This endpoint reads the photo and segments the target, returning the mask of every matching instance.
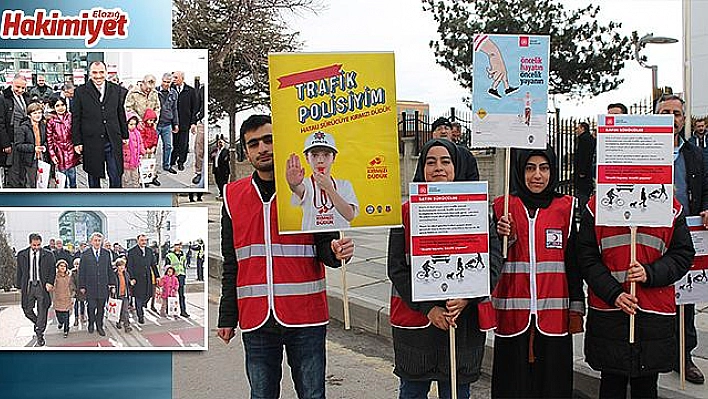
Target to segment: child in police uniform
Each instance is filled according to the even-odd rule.
[[[312,171],[312,175],[305,180],[305,172],[301,165],[299,155],[291,154],[287,162],[287,168],[286,177],[290,188],[293,193],[291,201],[293,205],[301,206],[303,210],[302,231],[332,230],[350,227],[350,222],[357,216],[359,208],[358,202],[351,183],[346,180],[336,179],[331,176],[331,169],[338,153],[334,138],[331,134],[318,130],[306,138],[303,152]]]

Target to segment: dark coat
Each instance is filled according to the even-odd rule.
[[[685,161],[689,203],[689,209],[687,215],[692,216],[699,215],[701,211],[708,209],[708,174],[705,170],[702,150],[695,145],[689,142],[685,142],[679,151],[683,156]]]
[[[629,316],[620,311],[600,311],[589,309],[585,337],[585,352],[586,360],[593,369],[625,375],[629,374],[633,377],[661,372],[670,372],[675,365],[678,351],[675,336],[675,316],[655,314],[639,311],[635,318],[635,344],[629,344]],[[595,294],[607,304],[614,304],[616,299],[623,291],[622,285],[611,275],[609,269],[603,264],[595,230],[595,219],[591,212],[584,212],[578,237],[578,259],[583,277]],[[646,286],[653,287],[669,286],[686,274],[691,264],[694,252],[692,241],[683,213],[675,220],[672,240],[663,256],[650,264],[644,265],[647,276]]]
[[[93,247],[89,247],[82,253],[80,258],[79,281],[78,289],[85,289],[87,298],[108,298],[108,285],[115,285],[115,274],[111,262],[111,254],[105,249],[101,247],[98,263],[95,259]]]
[[[12,87],[10,86],[3,90],[3,103],[0,107],[0,124],[4,124],[4,128],[0,126],[0,149],[10,146],[14,143],[14,127],[11,122],[15,104],[13,96]],[[0,154],[0,165],[7,165],[11,164],[11,157],[9,157],[4,152]],[[31,99],[28,93],[24,93],[23,98],[27,106],[31,103]]]
[[[441,330],[431,324],[427,328],[417,329],[392,328],[395,360],[394,374],[402,378],[416,381],[429,380],[440,380],[449,381],[450,377],[449,335],[447,331]],[[471,299],[456,321],[457,364],[458,384],[475,382],[480,376],[486,336],[479,328],[477,306],[480,299]],[[406,243],[409,239],[409,218],[404,216],[404,228],[392,228],[389,237],[387,268],[389,277],[393,286],[410,309],[426,315],[435,306],[445,307],[445,301],[432,301],[412,302],[412,295],[410,258],[406,251]],[[495,286],[502,269],[501,247],[494,222],[490,218],[489,235],[490,290]],[[408,214],[406,204],[404,214]]]
[[[596,145],[596,141],[589,132],[585,132],[577,138],[577,146],[574,158],[574,176],[576,188],[579,192],[588,196],[592,193],[593,185],[593,157]]]
[[[67,262],[69,270],[73,269],[73,258],[74,258],[71,252],[70,252],[64,248],[60,249],[62,250],[55,250],[53,251],[55,258],[57,261],[61,259],[65,260]]]
[[[41,143],[35,143],[35,137],[31,120],[27,119],[22,122],[19,131],[15,131],[15,149],[18,153],[18,157],[15,159],[19,159],[20,165],[29,166],[37,165],[37,159],[35,156],[35,146],[39,145],[47,147],[46,134],[46,124],[41,120],[39,124],[40,136]],[[48,160],[47,151],[46,151],[41,155],[41,160],[46,161]]]
[[[698,142],[698,137],[694,134],[687,140],[691,143],[695,145],[700,149],[702,149],[704,165],[704,171],[708,171],[708,136],[703,137],[705,142],[704,141],[705,146],[701,147]]]
[[[149,299],[153,293],[153,289],[151,273],[152,267],[157,265],[158,261],[154,254],[153,250],[145,246],[145,257],[140,249],[137,245],[128,250],[127,257],[127,269],[131,276],[131,278],[136,280],[136,283],[133,287],[133,296],[145,300]]]
[[[213,155],[212,160],[212,170],[214,175],[217,182],[222,182],[222,184],[228,183],[228,178],[230,174],[230,156],[228,148],[224,148],[221,152],[216,151]],[[218,155],[218,168],[216,163],[217,157]]]
[[[196,118],[200,107],[197,93],[195,89],[183,82],[183,90],[178,94],[177,101],[177,105],[179,124],[179,131],[188,131],[192,125],[196,124],[197,120]]]
[[[103,102],[99,102],[99,92],[93,83],[89,82],[76,88],[72,110],[72,138],[74,145],[83,145],[84,170],[89,174],[101,178],[105,177],[105,164],[104,145],[107,140],[111,142],[113,156],[115,157],[119,174],[123,172],[122,140],[127,140],[129,136],[124,105],[124,98],[121,93],[120,87],[111,82],[105,81],[105,92]]]
[[[17,265],[15,286],[21,290],[23,296],[26,295],[29,287],[29,281],[31,273],[30,269],[31,265],[31,257],[30,252],[32,248],[28,247],[18,252],[17,257]],[[42,248],[40,251],[39,266],[40,281],[42,288],[48,283],[53,285],[55,281],[56,271],[55,258],[52,252]],[[51,298],[44,288],[43,290],[47,299]]]

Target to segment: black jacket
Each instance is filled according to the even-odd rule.
[[[224,205],[222,209],[221,226],[221,248],[223,259],[222,284],[222,292],[219,307],[218,327],[237,327],[239,316],[237,304],[236,281],[238,273],[238,265],[233,242],[233,227],[231,218]],[[331,240],[339,238],[337,233],[314,233],[317,258],[328,267],[341,267],[341,262],[335,256],[330,246]],[[254,171],[253,178],[259,188],[262,197],[264,197],[264,185],[269,184],[259,179]],[[242,213],[262,212],[262,209],[239,209]],[[274,192],[274,187],[271,192],[268,196],[268,200]]]
[[[704,169],[704,163],[702,150],[690,142],[686,141],[681,147],[680,152],[683,156],[685,161],[689,204],[689,209],[686,215],[691,216],[699,215],[701,211],[708,209],[708,174]]]
[[[95,85],[90,81],[76,88],[72,110],[72,138],[74,145],[83,145],[83,151],[84,169],[88,174],[99,177],[105,177],[105,159],[104,146],[106,141],[110,141],[113,155],[116,160],[119,174],[123,172],[123,163],[122,140],[129,138],[124,103],[125,98],[119,86],[110,82],[105,82],[105,92],[103,102],[99,101],[99,93]]]
[[[3,97],[0,106],[0,150],[11,146],[14,142],[14,127],[11,122],[14,109],[14,100],[11,86],[2,91]],[[0,151],[0,166],[5,165],[9,165],[11,158],[4,153]],[[26,105],[30,104],[31,100],[28,94],[24,92],[23,97]]]
[[[585,352],[586,360],[593,369],[625,375],[629,373],[633,377],[661,372],[670,372],[675,365],[677,351],[675,335],[675,316],[654,314],[640,311],[635,318],[635,344],[629,345],[629,318],[625,313],[618,311],[600,311],[589,309],[585,337]],[[595,219],[591,212],[583,212],[578,240],[578,258],[583,277],[595,294],[606,303],[614,304],[616,299],[623,291],[622,285],[611,275],[609,269],[602,263],[600,250],[595,232]],[[652,263],[644,265],[647,276],[647,282],[643,284],[649,287],[658,287],[669,286],[686,274],[691,265],[695,251],[683,212],[675,221],[672,240],[663,256]]]
[[[577,146],[574,158],[574,173],[576,189],[585,194],[588,195],[592,193],[593,155],[595,151],[596,141],[589,132],[585,132],[577,137]]]
[[[197,93],[195,89],[183,82],[183,87],[177,98],[177,106],[180,131],[188,131],[192,125],[197,124],[197,115],[200,107]],[[176,89],[176,86],[172,86]]]
[[[116,286],[116,276],[111,263],[111,256],[110,252],[103,248],[100,249],[100,255],[97,263],[93,248],[89,246],[81,255],[80,261],[79,278],[79,289],[84,288],[86,291],[87,298],[108,298],[108,285]]]
[[[140,247],[136,245],[127,251],[127,269],[132,279],[136,279],[136,283],[133,287],[133,296],[140,299],[147,300],[153,295],[152,274],[152,268],[157,265],[158,261],[152,249],[146,246],[144,249],[145,255],[143,255]]]
[[[36,143],[32,123],[30,119],[25,119],[20,126],[20,130],[15,132],[15,149],[17,152],[17,158],[21,165],[28,166],[36,165],[37,158],[35,156],[35,146],[41,145],[42,146],[47,147],[46,136],[46,124],[41,120],[39,124],[40,136],[40,143]],[[48,153],[46,149],[39,158],[44,161],[48,161]]]
[[[30,247],[28,247],[18,252],[17,257],[17,265],[15,286],[21,290],[24,296],[27,292],[31,271],[30,272],[31,262]],[[56,271],[55,264],[55,258],[52,252],[42,248],[41,251],[38,265],[41,285],[43,287],[48,283],[53,285],[55,280]],[[47,292],[47,298],[50,296]]]

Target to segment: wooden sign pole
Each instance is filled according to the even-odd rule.
[[[346,264],[345,260],[341,260],[341,270],[340,268],[341,276],[342,296],[343,304],[344,322],[345,330],[350,330],[351,328],[350,316],[349,305],[347,284],[346,275]],[[340,230],[339,235],[340,240],[344,238],[344,233]]]
[[[509,202],[510,180],[510,168],[511,148],[507,146],[506,151],[505,177],[504,186],[504,216],[508,215],[509,211]],[[502,241],[502,257],[505,258],[507,257],[508,249],[508,236],[503,236]]]
[[[450,353],[450,381],[451,399],[457,399],[457,376],[456,369],[457,371],[456,362],[456,353],[455,332],[456,328],[450,325],[449,331]]]
[[[636,252],[637,226],[630,226],[631,242],[630,241],[631,251],[631,265],[637,262]],[[631,344],[635,342],[635,315],[630,315],[630,319],[629,321],[630,325],[629,336],[629,343]],[[634,298],[636,295],[636,283],[631,281],[630,288],[630,293]]]

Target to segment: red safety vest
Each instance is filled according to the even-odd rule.
[[[610,271],[614,278],[622,284],[625,292],[630,292],[630,284],[626,280],[631,254],[631,236],[629,227],[600,226],[596,225],[595,232],[600,250],[602,262]],[[644,265],[652,263],[661,257],[666,251],[672,240],[674,229],[673,225],[669,227],[637,227],[637,237],[636,256],[639,263]],[[675,296],[674,285],[659,287],[646,287],[642,284],[636,284],[636,294],[639,309],[645,312],[668,315],[675,315]],[[588,303],[591,308],[604,311],[622,311],[613,304],[608,304],[593,293],[592,289],[588,289]],[[596,196],[592,196],[587,205],[588,211],[595,217]],[[674,197],[674,219],[680,215],[682,207]]]
[[[239,314],[239,325],[243,332],[255,330],[265,323],[271,312],[279,323],[288,327],[301,327],[327,324],[329,317],[326,294],[325,270],[322,263],[317,260],[313,234],[280,235],[278,231],[276,197],[267,202],[262,201],[255,183],[250,177],[226,185],[224,201],[227,212],[231,216],[233,231],[233,243],[238,263],[238,273],[236,282]]]
[[[569,236],[574,200],[570,195],[553,199],[549,207],[538,209],[535,218],[530,218],[522,201],[517,196],[509,196],[509,211],[515,224],[517,239],[516,243],[509,248],[499,281],[492,295],[493,304],[497,314],[497,323],[496,335],[508,337],[521,334],[529,328],[532,314],[536,313],[536,326],[541,333],[552,336],[562,336],[568,333],[569,315],[569,295],[565,267],[564,256]],[[495,198],[493,206],[497,220],[503,215],[504,197]]]
[[[395,327],[412,329],[429,327],[430,322],[426,315],[418,311],[412,310],[400,296],[392,284],[390,302],[390,324]],[[405,238],[405,256],[410,267],[410,227],[409,204],[407,201],[402,207],[402,219],[404,224]]]

